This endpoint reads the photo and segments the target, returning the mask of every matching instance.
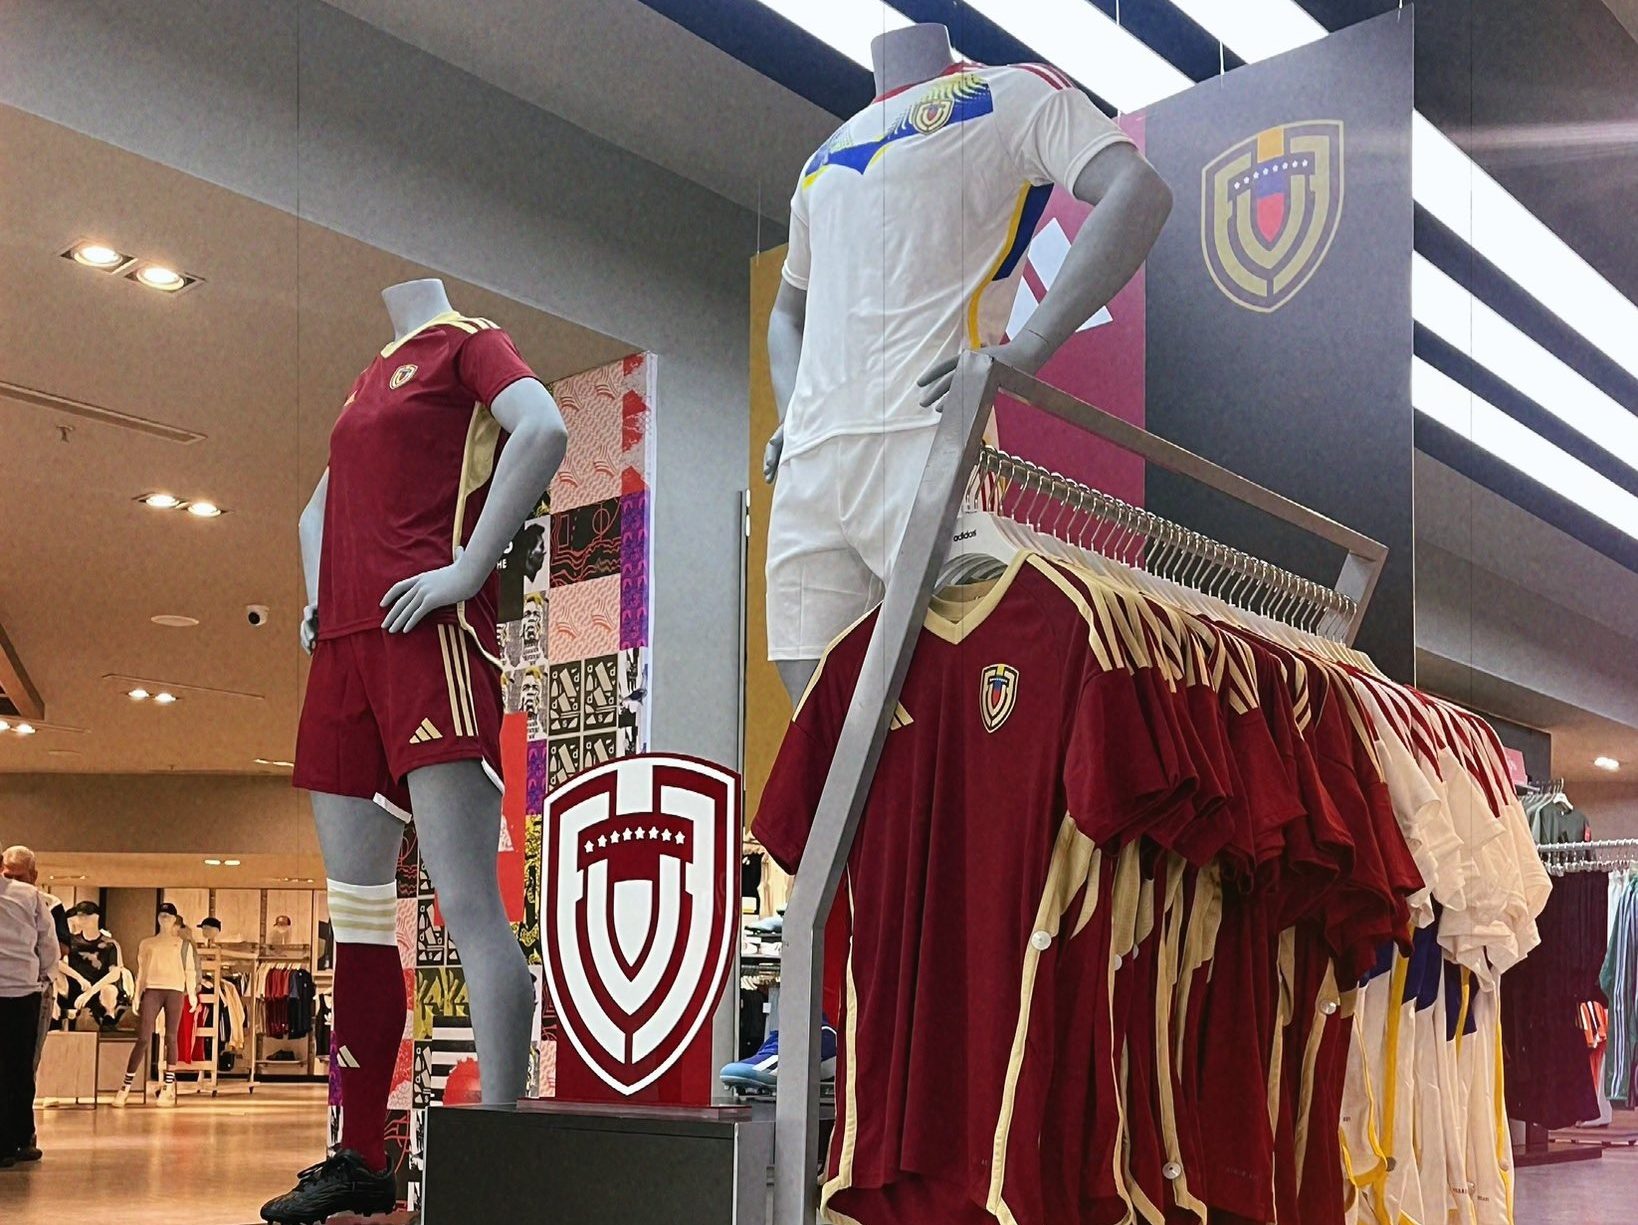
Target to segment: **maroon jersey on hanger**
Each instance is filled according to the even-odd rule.
[[[1187,764],[1151,726],[1153,668],[1142,666],[1109,617],[1038,558],[1021,553],[989,592],[960,607],[936,600],[916,649],[848,862],[843,895],[850,905],[852,937],[844,995],[837,1121],[822,1200],[832,1213],[870,1221],[1042,1219],[1008,1195],[1039,1193],[1039,1177],[1007,1178],[1007,1165],[1040,1160],[1040,1105],[1051,1070],[1054,979],[1061,948],[1074,936],[1089,880],[1096,891],[1100,863],[1090,835],[1117,836],[1188,796],[1195,782]],[[798,865],[875,622],[872,614],[832,645],[788,732],[763,797],[753,833],[787,871]]]
[[[382,598],[395,582],[450,564],[477,521],[501,445],[501,430],[487,407],[510,383],[533,375],[506,333],[493,323],[448,312],[384,348],[355,381],[330,437],[329,474],[319,586],[319,638],[328,639],[382,626]],[[495,575],[472,600],[431,615],[430,621],[456,621],[473,633],[485,654],[495,656]]]

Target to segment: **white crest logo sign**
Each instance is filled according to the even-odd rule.
[[[658,1080],[677,1062],[714,1010],[730,969],[738,907],[731,905],[730,875],[736,880],[741,784],[736,774],[708,762],[663,753],[620,758],[572,777],[546,796],[543,826],[542,933],[549,990],[565,1034],[593,1072],[618,1093],[629,1096]]]

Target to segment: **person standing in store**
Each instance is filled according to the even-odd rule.
[[[34,852],[25,845],[13,845],[0,854],[0,875],[38,887],[38,863]],[[66,910],[61,900],[49,892],[41,890],[51,915],[59,951],[59,962],[68,956],[71,940]],[[53,1010],[53,991],[49,983],[42,993],[34,1056],[34,1071],[38,1073],[47,1034],[51,1026]],[[20,1150],[26,1160],[37,1160],[40,1154],[35,1137],[32,1133]]]
[[[148,1052],[161,1013],[165,1019],[165,1050],[162,1086],[155,1103],[165,1108],[176,1104],[176,1067],[179,1061],[179,1039],[184,1005],[191,1010],[196,1005],[199,982],[197,960],[187,927],[173,905],[166,903],[157,915],[158,933],[143,940],[139,946],[136,985],[139,1015],[138,1037],[130,1056],[122,1086],[114,1098],[116,1108],[127,1104],[136,1076]]]
[[[0,859],[0,979],[0,1170],[16,1165],[18,1161],[38,1160],[41,1154],[34,1142],[35,1125],[33,1111],[39,1019],[47,983],[60,955],[55,925],[46,896],[21,876],[32,868],[33,856],[26,848],[12,847]]]

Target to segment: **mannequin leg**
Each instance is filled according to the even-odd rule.
[[[501,817],[500,794],[477,760],[464,760],[423,767],[410,773],[408,778],[420,849],[436,892],[443,919],[460,954],[469,993],[472,1023],[478,1050],[482,1097],[485,1104],[514,1104],[526,1090],[534,993],[526,961],[505,914],[495,872]]]
[[[128,1059],[126,1071],[126,1084],[132,1083],[147,1054],[156,1031],[158,1017],[163,1010],[163,992],[149,989],[143,991],[138,1004],[138,1029],[137,1040]]]
[[[408,1005],[393,925],[396,870],[404,825],[370,800],[314,792],[311,799],[330,888],[331,918],[336,934],[334,1031],[342,1101],[341,1148],[356,1151],[372,1171],[386,1166],[384,1137],[388,1094],[403,1034]]]
[[[775,660],[775,666],[788,693],[794,709],[800,701],[818,667],[819,659]]]

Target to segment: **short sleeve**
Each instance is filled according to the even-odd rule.
[[[1084,680],[1073,713],[1062,777],[1069,813],[1083,832],[1098,845],[1116,845],[1130,838],[1148,818],[1190,791],[1183,763],[1157,745],[1151,728],[1153,713],[1146,709],[1133,675],[1123,669],[1093,673]]]
[[[760,801],[751,832],[779,867],[788,873],[795,873],[805,848],[833,756],[799,720],[788,727]]]
[[[1070,190],[1082,170],[1098,153],[1115,144],[1133,144],[1132,139],[1090,101],[1089,97],[1049,67],[1020,64],[1012,77],[1022,110],[1019,130],[1013,147],[1028,181],[1039,185],[1054,184]]]
[[[811,259],[807,195],[808,189],[805,184],[799,184],[791,202],[788,246],[781,274],[783,279],[797,289],[805,291],[808,287]]]
[[[519,353],[509,335],[501,328],[483,328],[465,340],[456,356],[456,373],[460,382],[479,402],[488,405],[511,384],[521,379],[535,377],[534,373]]]

